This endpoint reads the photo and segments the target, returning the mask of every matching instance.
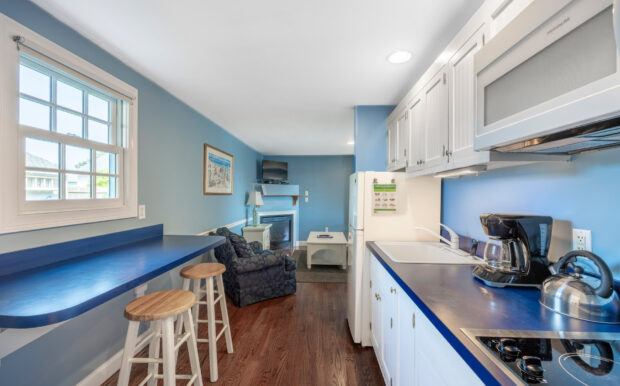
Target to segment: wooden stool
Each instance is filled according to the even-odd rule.
[[[137,298],[126,306],[124,315],[129,321],[118,384],[124,386],[128,385],[132,363],[148,363],[148,376],[139,384],[143,385],[148,381],[149,386],[155,386],[158,380],[163,378],[165,386],[171,386],[176,384],[176,379],[189,379],[188,384],[203,386],[197,347],[197,344],[191,311],[191,307],[196,303],[196,297],[192,292],[181,290],[169,290],[156,292]],[[184,342],[187,342],[192,375],[175,375],[176,363],[176,352]],[[140,343],[136,343],[140,322],[150,321],[150,331]],[[185,326],[186,333],[182,336],[175,336],[173,323],[176,316],[180,318]],[[149,345],[149,358],[139,358],[135,357],[136,346],[142,347],[146,341]],[[163,359],[159,359],[160,338],[163,342]],[[163,376],[158,374],[159,363],[163,363]]]
[[[208,339],[197,339],[198,342],[209,342],[210,381],[214,383],[218,379],[217,356],[217,340],[225,333],[227,352],[233,354],[233,347],[228,316],[222,276],[222,273],[226,271],[226,267],[222,264],[216,263],[202,263],[183,268],[180,274],[183,278],[183,290],[189,290],[191,281],[193,281],[193,291],[196,297],[196,302],[192,309],[195,322],[196,336],[198,336],[198,323],[207,323],[208,329]],[[199,309],[200,305],[207,305],[207,320],[199,319]],[[219,301],[222,315],[222,320],[215,320],[215,304]],[[216,324],[223,324],[223,327],[216,336]],[[177,334],[181,333],[181,324],[177,323]],[[214,292],[214,278],[216,279],[217,293]],[[201,280],[206,280],[205,287],[201,287]],[[201,300],[203,294],[206,294],[206,301]]]

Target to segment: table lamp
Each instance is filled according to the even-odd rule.
[[[255,227],[258,226],[258,216],[257,207],[264,204],[263,203],[262,196],[260,192],[256,191],[252,192],[250,192],[249,195],[246,205],[250,206],[254,206],[253,211],[253,224],[251,224]]]

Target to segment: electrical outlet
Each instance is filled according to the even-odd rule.
[[[573,250],[581,250],[592,251],[592,241],[591,231],[589,230],[577,229],[573,229]]]
[[[139,205],[138,210],[138,219],[140,219],[141,220],[146,218],[146,209],[145,205]]]
[[[309,198],[306,196],[304,199],[304,200],[306,203],[309,202]]]

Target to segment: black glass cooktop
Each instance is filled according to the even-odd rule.
[[[620,385],[620,333],[565,333],[537,331],[485,330],[462,329],[464,333],[494,361],[502,368],[507,375],[517,383],[532,385],[546,384],[551,385]]]

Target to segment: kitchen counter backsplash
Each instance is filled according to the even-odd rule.
[[[459,249],[471,253],[473,245],[477,242],[476,248],[475,255],[482,259],[484,256],[484,251],[487,243],[483,241],[477,240],[467,236],[459,234]],[[620,294],[620,280],[619,276],[620,272],[613,271],[614,275],[614,288],[617,293]],[[450,236],[448,232],[442,226],[441,231],[441,236],[449,240]],[[491,257],[497,257],[493,252],[491,253]],[[595,277],[599,277],[595,274],[591,275]],[[584,274],[588,274],[587,272]]]

